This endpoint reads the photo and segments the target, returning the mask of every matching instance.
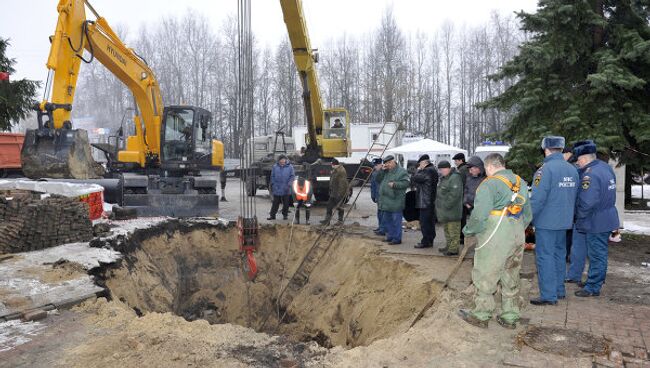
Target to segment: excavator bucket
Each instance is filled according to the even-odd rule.
[[[42,129],[27,130],[21,154],[22,170],[26,176],[33,179],[44,178],[67,179],[91,179],[100,178],[104,172],[104,168],[92,158],[91,149],[87,132],[81,129],[56,129],[40,128]]]

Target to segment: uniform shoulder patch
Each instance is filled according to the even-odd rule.
[[[534,176],[533,184],[536,186],[540,186],[538,185],[540,184],[543,172],[543,166],[537,170]]]
[[[592,179],[588,176],[586,175],[582,178],[581,185],[582,189],[585,190],[589,189],[590,185],[590,179]]]

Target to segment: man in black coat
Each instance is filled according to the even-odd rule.
[[[483,161],[477,156],[471,156],[467,162],[468,172],[464,188],[464,197],[463,202],[465,217],[469,218],[474,207],[474,202],[476,191],[481,183],[486,177]]]
[[[431,163],[428,154],[423,154],[418,161],[418,166],[415,173],[411,176],[411,186],[416,188],[416,208],[419,209],[419,219],[422,235],[422,241],[415,246],[415,248],[428,248],[433,246],[433,242],[436,236],[435,227],[436,218],[435,217],[435,205],[436,191],[438,180],[438,174],[435,166]]]

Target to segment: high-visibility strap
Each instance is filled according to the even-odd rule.
[[[298,180],[294,180],[293,185],[293,189],[297,196],[304,197],[308,196],[308,194],[310,191],[310,182],[307,180],[305,180],[305,183],[303,187],[300,187]]]
[[[516,179],[516,183],[514,184],[509,180],[505,177],[500,175],[496,175],[488,177],[488,179],[497,179],[501,181],[508,186],[509,189],[517,194],[520,190],[521,184],[521,179],[517,174]]]

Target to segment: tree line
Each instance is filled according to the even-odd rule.
[[[397,23],[391,8],[387,8],[375,29],[362,35],[337,34],[319,47],[318,74],[324,102],[327,106],[348,108],[353,124],[392,121],[402,123],[408,131],[471,150],[487,136],[501,132],[511,113],[492,108],[480,109],[476,104],[499,95],[514,83],[516,77],[494,80],[488,79],[518,53],[518,46],[526,37],[515,17],[494,12],[485,23],[477,26],[458,25],[448,21],[435,32],[405,33]],[[116,32],[152,67],[160,84],[165,105],[186,104],[203,107],[213,112],[213,132],[225,143],[227,156],[239,157],[241,128],[237,123],[237,25],[234,17],[229,17],[216,28],[205,16],[189,9],[184,15],[164,17],[158,22],[134,31],[122,26],[116,27]],[[290,134],[293,126],[305,124],[301,87],[288,41],[286,37],[275,46],[253,44],[254,102],[254,121],[257,135],[270,134],[281,129]],[[117,129],[127,108],[134,104],[131,94],[101,63],[82,64],[73,113],[75,117],[93,117],[99,126]]]

